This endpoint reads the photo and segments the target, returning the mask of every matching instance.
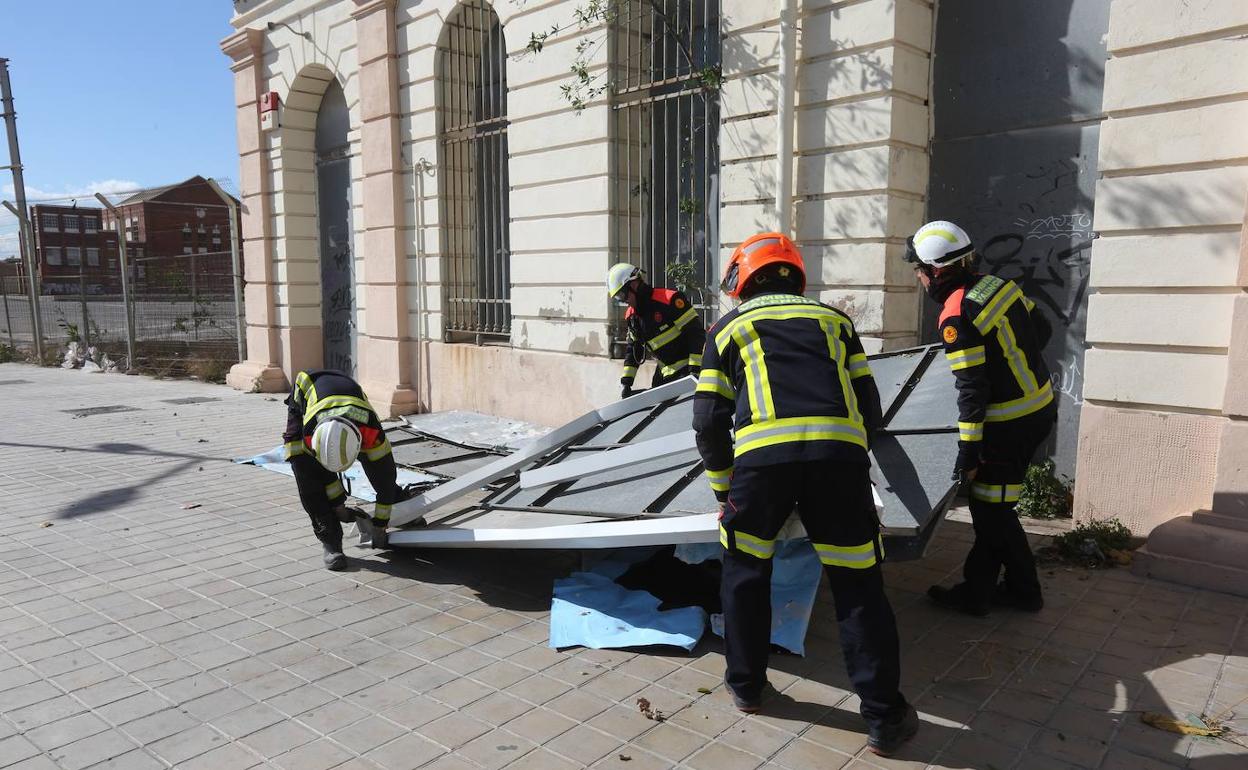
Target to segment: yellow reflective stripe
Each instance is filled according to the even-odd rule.
[[[327,497],[332,500],[345,494],[344,488],[339,480],[336,480],[325,487]]]
[[[699,375],[699,379],[695,391],[716,394],[735,401],[735,392],[730,381],[723,371],[715,369],[702,369]]]
[[[700,353],[691,353],[689,357],[689,362],[691,366],[700,368],[702,364],[703,355]]]
[[[627,378],[635,378],[638,370],[638,366],[623,366],[623,376]]]
[[[307,448],[305,444],[301,439],[297,441],[288,442],[283,445],[283,459],[289,459],[295,456],[307,453]]]
[[[343,395],[333,395],[320,399],[309,405],[304,415],[305,426],[314,416],[327,409],[341,407],[357,407],[371,412],[372,408],[368,401],[359,397]]]
[[[761,559],[770,559],[774,555],[775,545],[775,539],[768,540],[740,531],[733,530],[733,537],[737,550]],[[729,548],[729,540],[727,530],[720,524],[720,542],[725,548]]]
[[[392,505],[390,504],[376,503],[374,509],[373,518],[383,521],[387,521],[391,518]]]
[[[861,421],[855,421],[848,418],[830,417],[799,417],[778,419],[746,426],[736,431],[735,457],[757,449],[784,443],[823,440],[836,440],[854,444],[866,449],[865,430]]]
[[[877,564],[876,541],[869,541],[863,544],[852,546],[840,546],[816,543],[812,543],[822,563],[826,566],[830,566],[857,569],[866,569]]]
[[[714,491],[723,492],[729,491],[730,485],[730,481],[733,470],[732,466],[723,470],[714,470],[707,468],[705,472],[711,487]]]
[[[1020,348],[1008,318],[1003,317],[998,327],[997,338],[1010,369],[1022,392],[1027,393],[1037,391],[1039,386],[1034,374],[1029,367]]]
[[[995,327],[1014,302],[1022,297],[1022,293],[1015,283],[1007,282],[988,302],[974,320],[974,325],[984,336],[990,330]]]
[[[986,363],[986,351],[984,346],[976,346],[965,349],[946,353],[947,360],[954,371],[968,368]]]
[[[656,351],[676,339],[680,334],[684,327],[694,320],[697,316],[696,312],[692,307],[674,322],[672,326],[656,335],[646,343],[652,350]]]
[[[851,379],[855,379],[859,377],[872,375],[869,364],[865,353],[858,353],[850,355],[848,366],[849,375]]]
[[[1023,488],[1023,484],[994,484],[972,483],[970,494],[973,499],[991,503],[1011,503],[1019,500]]]
[[[916,246],[930,236],[939,236],[951,243],[957,243],[957,236],[951,232],[946,230],[933,228],[929,230],[925,230],[920,238],[914,242]]]
[[[1035,303],[1028,298],[1024,295],[1023,299],[1024,305],[1029,312],[1035,309]]]
[[[981,441],[983,438],[983,423],[971,423],[958,421],[959,440],[963,441],[972,442]]]
[[[371,461],[377,461],[390,454],[392,450],[390,443],[386,437],[379,445],[370,449],[364,451],[365,457]]]
[[[298,392],[302,395],[304,405],[310,404],[316,401],[316,394],[314,385],[308,374],[304,371],[300,371],[296,377],[295,385]]]
[[[745,371],[746,389],[749,399],[752,422],[758,423],[767,421],[776,413],[770,390],[770,385],[760,338],[752,323],[741,324],[736,326],[738,332],[734,338],[740,348]]]
[[[744,312],[717,333],[715,339],[716,348],[722,353],[729,341],[735,337],[738,327],[764,320],[809,319],[819,321],[825,320],[838,324],[847,323],[846,319],[835,311],[812,302],[808,303],[793,303],[793,307],[782,306],[773,308],[765,307],[747,312]],[[788,298],[792,295],[782,295]]]
[[[849,418],[859,424],[863,423],[858,407],[856,394],[851,385],[849,374],[846,367],[848,355],[847,347],[840,336],[840,323],[829,323],[825,320],[821,320],[820,325],[825,334],[829,350],[829,355],[835,364],[841,388],[847,407]]]
[[[665,376],[669,376],[674,374],[680,370],[680,369],[690,365],[690,358],[685,358],[662,366],[660,370],[661,374]]]
[[[1010,401],[988,404],[985,422],[1004,422],[1023,417],[1035,413],[1049,404],[1053,398],[1051,381],[1045,381],[1038,391]]]

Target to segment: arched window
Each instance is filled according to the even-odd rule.
[[[616,20],[614,96],[615,128],[618,143],[616,237],[623,258],[644,268],[656,285],[681,285],[704,310],[713,305],[718,246],[719,172],[720,0],[620,0]]]
[[[506,52],[502,27],[494,10],[485,0],[466,0],[458,4],[445,23],[439,54],[438,106],[445,304],[443,325],[449,337],[459,333],[482,336],[510,336],[510,302]]]

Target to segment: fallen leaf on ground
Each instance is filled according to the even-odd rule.
[[[1219,737],[1225,733],[1225,727],[1206,727],[1183,722],[1156,712],[1145,712],[1140,715],[1143,722],[1155,728],[1177,734],[1212,737]]]
[[[702,687],[697,688],[697,692],[701,694],[711,694],[712,690],[708,688]]]
[[[664,721],[665,717],[661,711],[653,708],[651,703],[645,697],[638,698],[636,702],[640,713],[647,719],[658,722]]]
[[[619,753],[618,758],[621,762],[628,762],[632,760],[632,758],[630,755],[620,754]]]

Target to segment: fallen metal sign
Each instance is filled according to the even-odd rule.
[[[391,542],[401,546],[503,548],[595,548],[716,541],[718,504],[705,479],[691,430],[693,378],[688,378],[600,408],[563,426],[506,457],[396,506],[391,520],[398,526],[427,517],[427,527],[392,533]],[[872,444],[872,475],[887,551],[896,560],[919,558],[952,500],[955,489],[949,477],[957,445],[956,394],[950,369],[940,357],[939,345],[870,356],[886,419]],[[452,504],[474,491],[478,499],[456,508]],[[829,515],[835,515],[835,500],[829,502]]]

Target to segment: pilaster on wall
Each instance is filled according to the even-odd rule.
[[[919,303],[912,274],[901,259],[905,238],[923,223],[928,172],[928,89],[932,19],[931,5],[921,0],[872,0],[849,2],[802,1],[798,14],[793,195],[795,236],[807,265],[809,294],[849,312],[871,352],[903,347],[916,342]],[[722,93],[721,164],[721,261],[749,234],[774,228],[780,41],[778,5],[750,0],[723,0],[724,80]]]
[[[1179,5],[1168,0],[1112,0],[1104,97],[1105,121],[1101,128],[1094,226],[1100,237],[1093,244],[1084,395],[1076,476],[1076,518],[1119,518],[1140,535],[1195,509],[1208,508],[1226,482],[1224,452],[1248,458],[1248,442],[1227,424],[1247,411],[1241,386],[1248,383],[1248,339],[1243,292],[1248,274],[1241,242],[1248,180],[1248,135],[1238,128],[1248,121],[1248,66],[1242,35],[1248,24],[1248,4],[1234,0]]]
[[[262,81],[264,35],[259,29],[242,29],[221,42],[222,51],[231,58],[235,82],[236,122],[240,162],[241,232],[244,247],[245,313],[248,359],[233,366],[227,376],[227,383],[234,388],[247,391],[280,392],[288,387],[287,379],[280,366],[280,339],[274,298],[273,241],[270,226],[269,164],[260,125],[259,104]]]
[[[359,377],[372,405],[381,413],[390,416],[419,410],[416,394],[410,386],[411,359],[408,331],[406,259],[402,236],[404,215],[399,127],[399,79],[397,70],[395,0],[355,0],[357,7],[353,14],[359,56],[361,141],[363,176],[363,238],[359,247],[365,256],[365,334],[359,338]]]

